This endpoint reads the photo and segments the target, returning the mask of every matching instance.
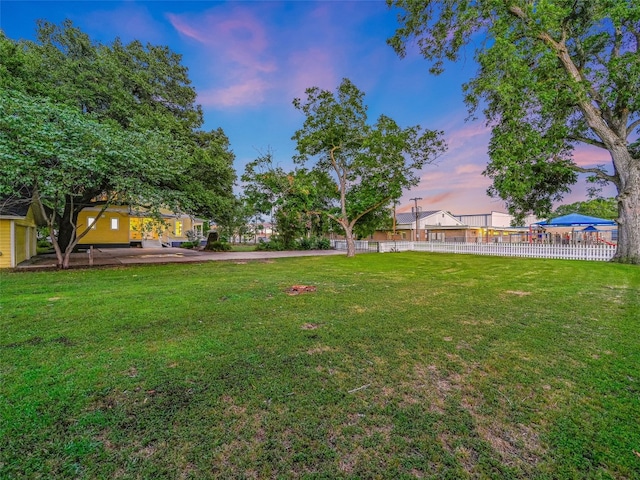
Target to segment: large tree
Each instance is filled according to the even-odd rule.
[[[292,171],[286,171],[281,167],[275,165],[271,151],[247,165],[241,179],[245,183],[244,192],[248,201],[252,206],[254,212],[263,215],[270,215],[278,237],[286,248],[293,248],[296,241],[303,237],[319,236],[327,232],[328,226],[326,213],[336,205],[337,191],[326,173],[315,170],[310,171],[304,168],[296,168]]]
[[[172,183],[175,177],[183,173],[185,149],[180,145],[155,132],[128,132],[116,124],[105,124],[89,118],[72,107],[56,104],[45,98],[33,97],[11,90],[0,90],[0,197],[11,198],[28,196],[47,222],[60,268],[68,268],[71,252],[81,238],[88,232],[92,225],[79,225],[76,217],[68,212],[80,211],[86,198],[90,195],[92,204],[103,207],[96,219],[113,203],[138,204],[143,201],[157,209],[162,202],[172,201],[176,204],[187,198],[178,190],[162,189],[160,185]],[[62,242],[60,235],[61,219],[66,217],[73,234]]]
[[[416,185],[418,181],[417,173],[425,164],[434,160],[446,147],[439,131],[422,130],[420,126],[402,128],[391,118],[382,114],[372,126],[367,121],[367,108],[363,102],[364,93],[348,80],[344,78],[335,93],[315,87],[306,90],[307,99],[303,100],[296,98],[293,105],[305,115],[304,126],[293,135],[299,154],[295,160],[302,165],[312,156],[316,159],[313,169],[331,176],[339,196],[339,210],[325,212],[343,229],[347,243],[347,256],[355,256],[354,227],[359,220],[369,213],[386,207],[401,196],[403,189]]]
[[[640,146],[636,140],[640,123],[640,3],[634,0],[560,0],[551,2],[514,0],[438,1],[388,0],[389,4],[399,8],[399,28],[389,42],[401,56],[406,55],[406,44],[415,39],[422,55],[432,63],[431,73],[437,74],[443,71],[445,61],[456,61],[463,48],[470,44],[476,45],[475,56],[479,69],[475,77],[464,86],[467,103],[473,113],[481,103],[493,133],[489,147],[490,162],[484,173],[494,180],[489,193],[505,200],[510,212],[519,216],[532,212],[542,217],[548,215],[554,201],[559,201],[577,180],[579,173],[587,173],[595,180],[615,185],[617,193],[619,240],[615,261],[640,264]],[[608,164],[586,169],[577,165],[573,157],[574,148],[581,143],[598,147],[611,160]]]
[[[12,123],[5,131],[5,145],[21,146],[22,150],[4,150],[7,159],[39,148],[29,138],[39,138],[53,142],[48,145],[50,158],[33,157],[31,177],[24,175],[0,178],[0,185],[5,193],[29,190],[49,194],[42,202],[48,217],[55,219],[55,230],[60,250],[67,253],[77,240],[77,217],[82,208],[99,205],[105,207],[114,202],[136,201],[138,206],[156,209],[161,203],[189,213],[214,217],[224,210],[232,194],[231,188],[236,176],[232,168],[233,156],[223,131],[201,132],[202,111],[195,101],[196,95],[179,55],[162,46],[142,45],[138,40],[126,45],[116,39],[110,46],[95,42],[66,20],[61,26],[39,21],[36,42],[10,40],[0,31],[0,87],[9,95],[4,98],[15,106],[14,117],[25,115],[23,125]],[[113,162],[121,167],[120,174],[102,171],[92,144],[95,140],[88,132],[95,126],[96,135],[103,135],[103,143],[129,162],[143,162],[137,169],[148,171],[136,177],[147,181],[143,195],[132,187],[126,194],[119,179],[132,173],[131,165]],[[43,189],[35,180],[48,171],[66,177],[65,182],[56,185],[64,190]],[[68,134],[75,139],[67,145],[52,140],[51,131],[63,138]],[[66,157],[64,162],[58,160],[59,154]],[[26,125],[32,130],[23,132]],[[18,178],[27,183],[16,183]],[[67,154],[73,150],[75,157]]]
[[[596,198],[585,201],[561,205],[557,207],[555,211],[551,214],[549,218],[553,218],[574,213],[601,218],[614,220],[617,216],[617,203],[614,198]]]

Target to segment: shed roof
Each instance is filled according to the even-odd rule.
[[[33,199],[29,198],[7,197],[2,197],[0,200],[0,216],[5,217],[26,217],[30,206]]]

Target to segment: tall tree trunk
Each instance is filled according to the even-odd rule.
[[[76,244],[77,228],[77,221],[79,213],[81,209],[69,204],[65,205],[65,214],[59,219],[58,226],[58,233],[57,238],[60,251],[60,255],[57,255],[57,267],[63,269],[68,269],[70,265],[70,256]]]
[[[345,237],[347,245],[347,257],[354,257],[356,253],[355,241],[353,234],[353,226],[347,221],[342,224],[345,232]]]
[[[617,162],[616,165],[623,165],[625,168],[618,168],[618,174],[620,182],[617,199],[618,203],[618,246],[613,261],[640,265],[640,161],[628,155],[625,162]]]
[[[68,246],[75,240],[77,220],[79,211],[68,204],[65,207],[64,215],[60,218],[57,226],[58,228],[58,233],[57,237],[60,248],[63,252],[66,251]]]

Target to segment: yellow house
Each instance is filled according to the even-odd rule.
[[[43,224],[30,199],[15,200],[9,201],[0,199],[0,268],[14,268],[20,263],[36,255],[37,239],[37,226]]]
[[[136,211],[127,206],[111,206],[98,218],[101,209],[97,207],[84,208],[80,213],[77,220],[77,231],[80,235],[88,226],[92,225],[87,234],[78,241],[78,248],[93,247],[120,247],[139,246],[143,247],[160,246],[178,246],[182,243],[190,240],[185,233],[192,231],[200,237],[203,232],[203,220],[182,214],[175,214],[167,210],[161,210],[161,220],[153,219],[144,212]]]

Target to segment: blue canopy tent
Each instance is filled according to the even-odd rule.
[[[554,218],[548,221],[539,222],[535,224],[543,227],[547,226],[552,227],[578,227],[601,226],[615,226],[616,222],[612,220],[572,213],[570,214]]]
[[[616,222],[612,220],[573,213],[566,215],[557,217],[547,221],[538,222],[532,225],[541,228],[548,232],[548,228],[559,227],[571,228],[571,234],[567,233],[565,237],[559,241],[566,243],[586,242],[590,243],[594,240],[592,236],[595,231],[595,243],[602,242],[612,245],[612,243],[599,237],[597,226],[601,226],[612,227],[616,226]],[[555,233],[556,240],[554,241],[552,236],[548,237],[548,241],[555,243],[560,235]],[[581,235],[576,235],[575,231],[576,227],[581,227]]]

